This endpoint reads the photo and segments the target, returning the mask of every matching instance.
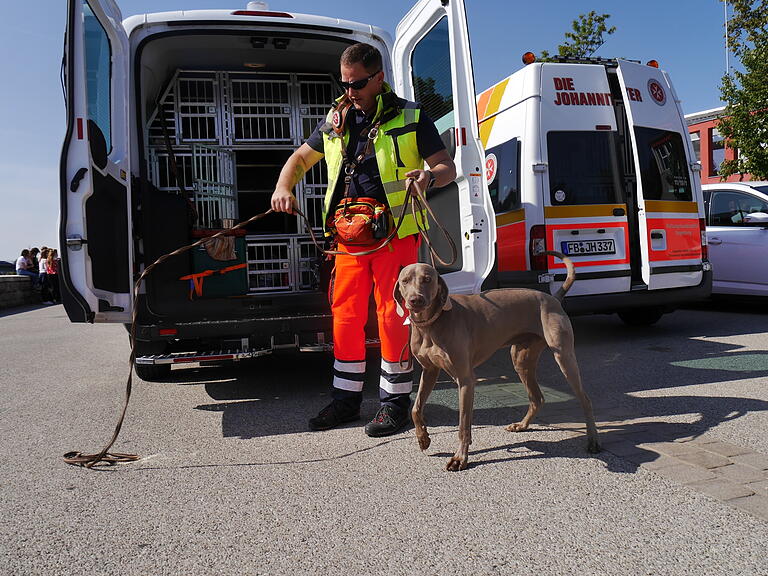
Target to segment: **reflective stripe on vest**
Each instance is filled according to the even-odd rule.
[[[396,224],[399,220],[403,209],[408,210],[397,235],[401,238],[418,233],[419,229],[409,207],[405,205],[406,194],[405,183],[405,174],[413,170],[422,169],[425,161],[419,156],[416,135],[416,129],[421,111],[414,102],[406,102],[403,108],[397,116],[380,125],[374,143],[374,150],[379,171],[388,204]],[[342,138],[323,133],[325,159],[328,171],[328,186],[325,196],[323,210],[323,219],[324,227],[336,185],[341,173],[343,161],[342,146],[347,146],[349,137],[347,132]],[[420,226],[425,229],[428,227],[425,210],[419,214]],[[374,118],[378,118],[382,113],[382,101],[379,95],[377,112]],[[328,112],[327,121],[331,122],[334,109]],[[385,84],[385,90],[390,90],[389,86]]]

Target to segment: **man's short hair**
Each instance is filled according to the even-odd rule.
[[[357,43],[346,48],[342,54],[340,60],[340,64],[350,66],[357,63],[361,63],[368,73],[374,73],[382,69],[382,56],[378,49],[371,45],[366,43]]]

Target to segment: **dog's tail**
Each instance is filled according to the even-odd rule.
[[[560,252],[554,251],[546,251],[545,254],[553,256],[563,261],[567,270],[566,278],[565,280],[559,289],[553,296],[562,302],[564,297],[574,282],[576,277],[575,268],[571,259]]]

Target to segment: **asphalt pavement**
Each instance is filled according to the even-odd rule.
[[[91,470],[64,465],[62,454],[72,450],[97,452],[110,438],[120,411],[129,367],[127,333],[121,325],[70,325],[62,306],[15,309],[0,314],[0,456],[0,574],[24,576],[42,575],[385,574],[452,575],[517,574],[558,575],[768,575],[768,313],[730,304],[678,310],[650,328],[628,328],[612,315],[573,318],[582,379],[593,402],[604,451],[589,455],[578,405],[549,353],[543,355],[538,376],[547,402],[529,431],[509,434],[503,427],[523,416],[527,399],[503,349],[479,370],[469,470],[453,474],[442,469],[457,445],[456,387],[443,375],[425,411],[433,444],[422,454],[411,428],[388,439],[367,438],[361,428],[377,409],[378,365],[371,356],[361,422],[323,433],[309,432],[306,420],[329,400],[330,358],[320,354],[282,354],[228,367],[175,368],[168,382],[149,383],[136,379],[125,423],[113,450],[140,454],[139,461]]]

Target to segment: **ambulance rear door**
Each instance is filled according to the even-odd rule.
[[[70,319],[76,322],[130,322],[132,309],[131,288],[132,253],[131,248],[131,213],[128,126],[128,40],[119,8],[113,0],[69,0],[65,50],[65,66],[67,129],[60,164],[60,239],[62,262],[61,271],[64,304]]]
[[[693,175],[688,132],[674,91],[667,75],[658,68],[626,61],[619,60],[617,72],[624,100],[636,172],[636,206],[639,248],[642,258],[642,280],[650,290],[700,285],[703,276],[701,219],[704,215],[699,182]]]
[[[455,182],[429,193],[429,201],[441,224],[449,230],[458,250],[456,261],[450,266],[437,265],[452,292],[467,293],[478,292],[484,279],[490,272],[493,262],[493,248],[495,241],[494,217],[487,185],[482,170],[484,155],[478,133],[474,85],[465,10],[463,0],[419,0],[398,25],[393,50],[394,83],[397,94],[421,104],[423,109],[435,123],[456,163],[457,175]],[[430,220],[429,238],[443,259],[447,260],[451,254],[449,246],[435,222]],[[424,261],[430,261],[424,249],[420,257]]]
[[[631,259],[628,229],[628,208],[623,187],[618,128],[606,68],[600,64],[544,63],[541,67],[541,85],[540,138],[544,163],[527,168],[545,175],[541,196],[532,200],[543,207],[544,233],[547,248],[564,253],[574,261],[578,280],[567,294],[573,296],[628,292],[631,287]],[[552,278],[550,289],[553,293],[565,279],[565,266],[560,260],[549,256],[546,266]],[[534,227],[531,233],[532,238],[541,236]]]

